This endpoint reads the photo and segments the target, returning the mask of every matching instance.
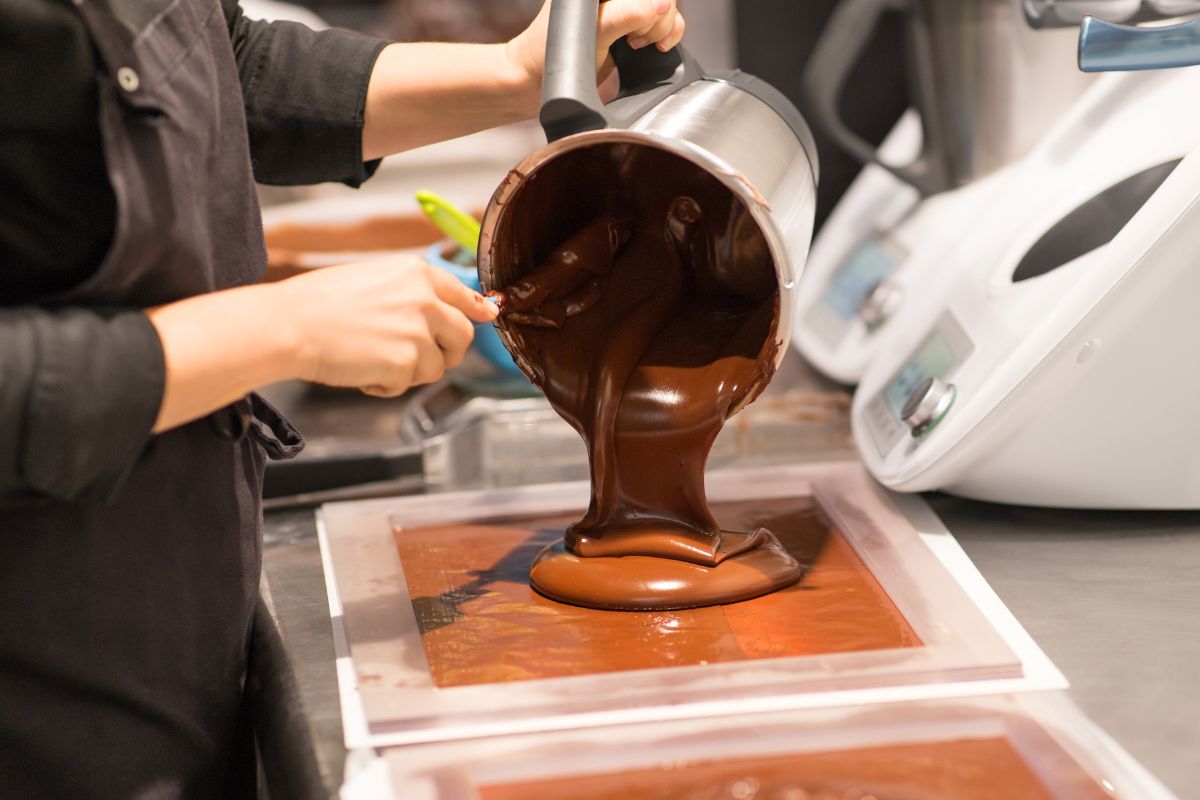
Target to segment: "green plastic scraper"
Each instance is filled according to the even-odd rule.
[[[480,234],[480,223],[470,215],[463,211],[441,196],[431,191],[422,189],[416,193],[416,198],[425,214],[443,233],[464,249],[473,254],[477,253]]]

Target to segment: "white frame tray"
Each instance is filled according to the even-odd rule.
[[[890,498],[855,461],[748,469],[709,474],[707,483],[711,502],[811,496],[856,552],[924,644],[918,647],[753,660],[442,688],[433,683],[393,534],[393,524],[421,527],[504,517],[580,512],[589,499],[587,483],[570,483],[331,504],[319,511],[318,526],[339,659],[338,670],[347,745],[352,748],[817,706],[1064,687],[1066,682],[995,597],[958,546],[917,498]]]
[[[961,699],[915,701],[873,706],[838,707],[582,730],[569,733],[535,734],[385,749],[354,776],[343,791],[344,800],[358,797],[355,787],[371,788],[363,797],[394,797],[409,800],[472,800],[477,787],[650,768],[668,763],[742,758],[1002,736],[1008,740],[1051,793],[1060,800],[1071,800],[1079,794],[1061,784],[1039,742],[1030,741],[1025,723],[1037,724],[1092,780],[1121,800],[1168,800],[1174,796],[1075,707],[1061,692],[1041,692]]]

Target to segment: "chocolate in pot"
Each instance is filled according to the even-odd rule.
[[[530,574],[534,587],[557,600],[605,608],[682,608],[743,600],[789,585],[800,577],[800,567],[768,531],[721,531],[708,507],[703,478],[707,455],[726,418],[763,391],[774,371],[780,290],[767,244],[743,203],[715,177],[679,156],[644,145],[606,143],[571,151],[538,169],[512,198],[491,247],[503,310],[498,328],[519,362],[560,414],[578,430],[588,444],[592,497],[586,515],[567,530],[564,542],[541,553]]]

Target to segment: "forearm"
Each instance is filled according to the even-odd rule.
[[[364,118],[363,157],[367,160],[536,116],[540,86],[506,54],[507,44],[391,44],[379,54],[370,78]]]
[[[166,368],[166,377],[162,403],[153,430],[157,433],[173,428],[213,412],[270,383],[300,376],[300,360],[297,338],[283,316],[287,306],[277,301],[278,285],[269,284],[239,288],[195,297],[149,310],[148,315],[161,340]]]

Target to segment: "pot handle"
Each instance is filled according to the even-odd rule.
[[[814,122],[840,147],[863,164],[875,163],[917,188],[925,197],[951,187],[941,156],[936,125],[931,122],[933,103],[930,67],[926,58],[930,44],[927,31],[916,15],[910,0],[842,0],[834,10],[803,73],[803,90],[811,109]],[[863,54],[880,18],[888,10],[904,11],[910,16],[911,40],[910,45],[914,83],[918,95],[914,102],[922,123],[923,141],[921,154],[909,165],[895,166],[881,162],[873,145],[851,130],[842,119],[838,109],[840,99],[851,71]]]
[[[620,94],[608,107],[601,102],[596,84],[595,56],[598,0],[552,0],[549,15],[545,64],[539,120],[550,142],[576,133],[612,127],[625,127],[685,84],[702,77],[699,67],[680,46],[664,54],[652,45],[635,51],[623,37],[611,46],[610,53],[620,75]]]
[[[1200,21],[1194,20],[1170,26],[1143,28],[1120,25],[1087,16],[1083,19],[1079,39],[1078,60],[1080,71],[1087,72],[1123,71],[1187,67],[1200,64]]]

